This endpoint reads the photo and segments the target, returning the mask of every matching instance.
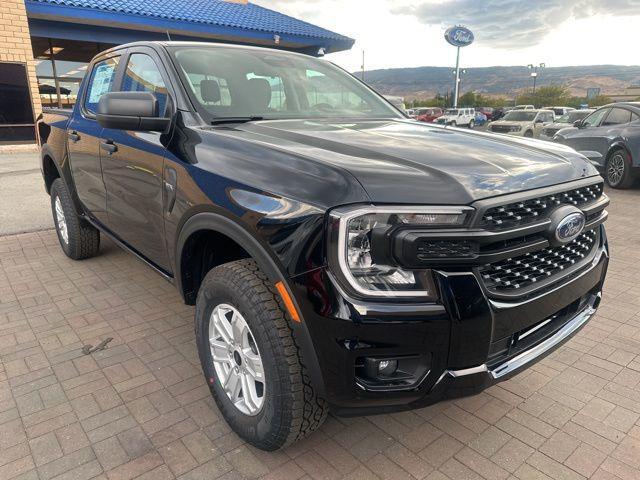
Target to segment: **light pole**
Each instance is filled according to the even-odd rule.
[[[540,63],[539,65],[535,65],[531,64],[528,65],[528,69],[531,70],[530,76],[532,77],[533,81],[533,91],[532,93],[535,97],[536,83],[539,71],[541,71],[546,67],[545,63]]]

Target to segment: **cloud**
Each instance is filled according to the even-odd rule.
[[[475,32],[476,40],[487,46],[508,49],[516,49],[536,45],[549,33],[571,18],[577,19],[597,15],[626,16],[640,15],[640,0],[450,0],[442,2],[426,1],[389,1],[392,13],[416,16],[423,24],[449,26],[455,24],[463,24]],[[593,34],[607,36],[615,32],[585,32],[585,35]]]

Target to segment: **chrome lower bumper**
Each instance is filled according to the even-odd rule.
[[[496,381],[508,376],[534,362],[541,357],[545,356],[549,352],[565,341],[586,324],[596,311],[596,310],[602,295],[598,294],[595,301],[577,314],[552,336],[539,343],[531,348],[504,362],[496,366],[490,368],[485,364],[460,370],[446,370],[437,383],[438,383],[448,376],[453,378],[457,378],[480,374],[488,374],[492,380]]]

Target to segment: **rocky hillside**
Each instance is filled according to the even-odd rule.
[[[572,95],[585,96],[587,88],[599,87],[603,95],[617,94],[630,86],[640,84],[640,66],[594,65],[545,68],[538,76],[537,85],[563,84],[568,86]],[[365,76],[366,82],[382,93],[403,96],[410,98],[423,98],[432,97],[438,93],[443,94],[453,88],[453,69],[449,67],[418,67],[416,68],[400,68],[366,71]],[[461,90],[493,95],[512,94],[531,87],[530,72],[525,66],[467,68],[462,78]],[[361,72],[356,72],[357,77],[361,76]]]

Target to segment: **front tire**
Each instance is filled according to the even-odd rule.
[[[313,432],[324,422],[328,411],[327,404],[314,390],[310,382],[288,318],[274,287],[253,260],[247,259],[224,264],[209,271],[201,285],[196,302],[196,339],[202,368],[211,392],[224,418],[237,434],[255,447],[265,450],[275,450],[289,445]],[[228,375],[234,371],[240,380]]]
[[[634,178],[631,167],[631,160],[627,152],[622,149],[617,149],[612,152],[606,162],[605,167],[605,177],[608,185],[617,189],[626,189],[631,187],[634,181]]]
[[[524,133],[524,137],[529,138],[533,138],[533,136],[534,136],[532,131],[530,130],[529,130]]]
[[[471,129],[473,129],[475,125],[475,124],[474,120],[470,120],[469,125],[468,123],[468,128]]]
[[[52,212],[55,226],[60,245],[65,254],[70,258],[76,260],[81,260],[95,256],[99,252],[100,238],[99,231],[80,217],[77,213],[70,194],[65,183],[62,179],[58,178],[52,183],[50,191]]]

